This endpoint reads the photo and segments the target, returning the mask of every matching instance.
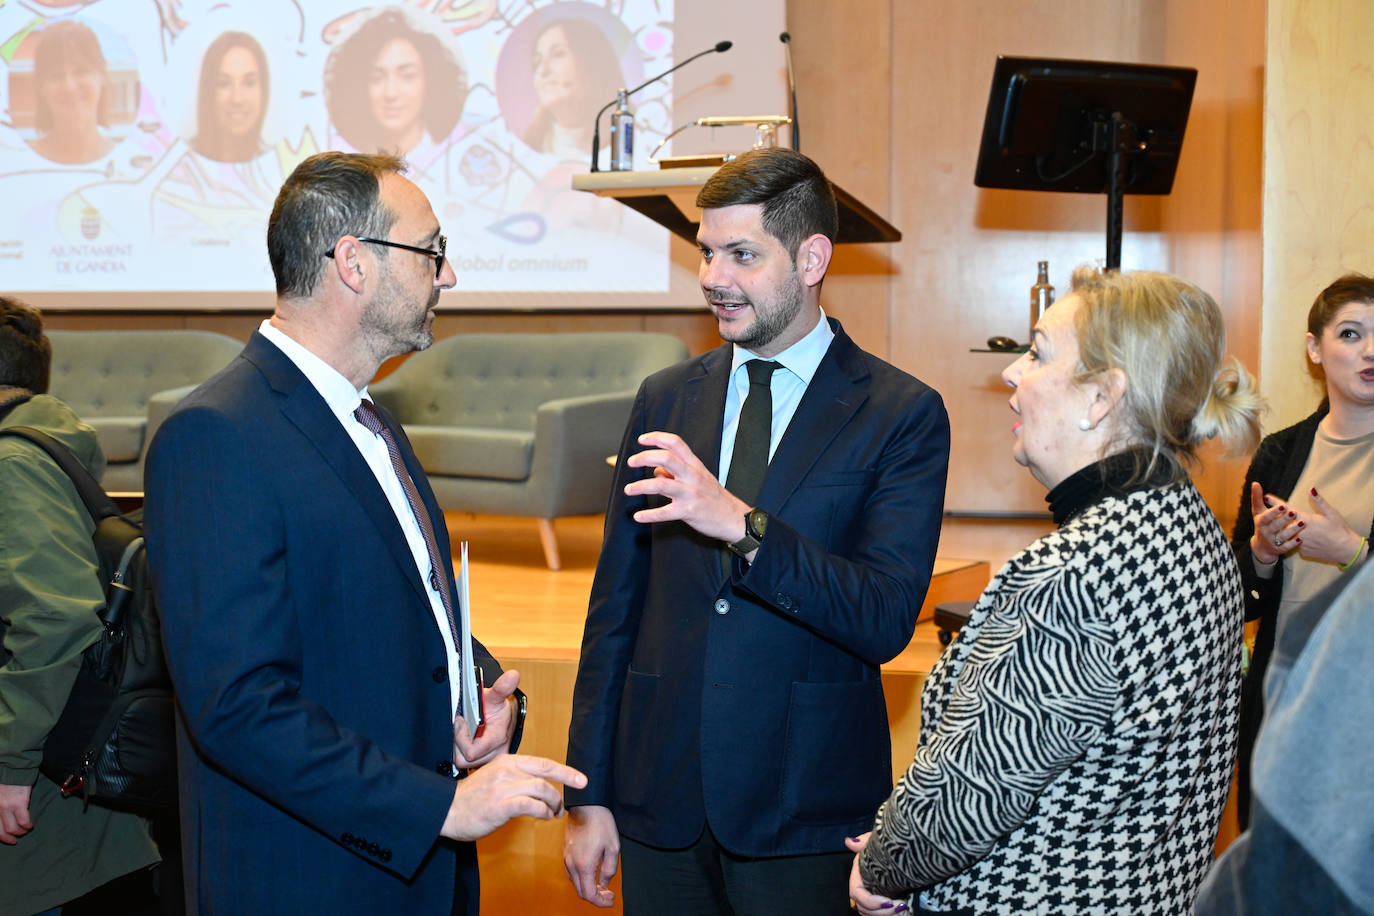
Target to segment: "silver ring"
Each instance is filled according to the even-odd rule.
[[[1276,535],[1273,540],[1274,546],[1279,548],[1282,544],[1282,540],[1281,536]]]

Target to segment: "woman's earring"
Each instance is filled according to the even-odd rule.
[[[1078,422],[1079,429],[1086,432],[1092,428],[1092,424],[1088,418],[1084,417]]]

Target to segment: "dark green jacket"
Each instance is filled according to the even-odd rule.
[[[40,449],[22,438],[0,436],[0,665],[0,785],[33,785],[29,809],[34,828],[14,846],[0,846],[0,915],[34,913],[71,900],[110,880],[158,861],[144,819],[92,805],[85,809],[80,798],[62,799],[55,785],[38,773],[42,744],[64,705],[81,663],[81,652],[97,638],[103,597],[91,538],[93,524],[68,476]],[[41,395],[16,406],[0,419],[0,427],[25,426],[37,427],[67,445],[97,477],[104,462],[94,431],[55,398]],[[0,404],[16,392],[0,388]]]

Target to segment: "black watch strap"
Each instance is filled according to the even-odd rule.
[[[517,752],[522,740],[527,711],[527,696],[523,691],[517,688],[513,695],[516,701],[516,724],[509,743],[509,753],[513,754]]]
[[[744,515],[745,525],[745,533],[742,538],[728,545],[729,550],[742,558],[746,557],[760,546],[767,526],[768,514],[763,510],[756,507],[751,509]]]

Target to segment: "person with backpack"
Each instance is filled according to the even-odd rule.
[[[28,916],[61,906],[119,878],[154,866],[160,859],[144,817],[64,796],[56,784],[38,774],[44,742],[64,707],[82,663],[83,650],[99,638],[104,594],[91,537],[95,525],[67,474],[37,445],[16,436],[0,437],[0,677],[0,889],[0,916]],[[38,428],[71,449],[92,474],[98,476],[105,462],[94,431],[58,399],[46,395],[52,357],[39,312],[21,303],[0,296],[0,428],[20,426]]]

